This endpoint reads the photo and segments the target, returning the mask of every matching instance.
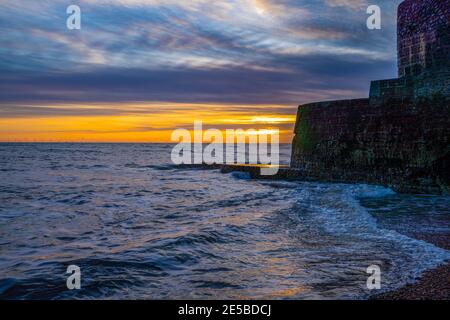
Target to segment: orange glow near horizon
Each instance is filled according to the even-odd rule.
[[[227,129],[252,129],[268,132],[280,130],[280,143],[291,143],[293,127],[295,120],[295,108],[292,115],[277,114],[277,110],[287,106],[256,106],[165,103],[142,103],[140,104],[104,104],[80,106],[76,105],[66,105],[46,107],[55,110],[55,115],[47,116],[40,116],[38,107],[35,115],[23,116],[13,116],[0,119],[0,142],[111,142],[124,143],[128,142],[151,143],[171,143],[171,137],[173,130],[182,128],[191,130],[195,121],[202,121],[204,129],[217,128],[223,132]],[[71,111],[74,115],[57,115],[58,111],[64,113]],[[75,115],[82,112],[84,115]]]

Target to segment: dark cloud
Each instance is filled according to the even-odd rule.
[[[370,32],[365,26],[366,13],[360,1],[309,1],[242,0],[231,9],[226,1],[153,1],[151,6],[142,1],[112,0],[82,1],[83,23],[81,32],[69,32],[65,27],[65,8],[67,1],[57,0],[38,4],[20,1],[0,4],[0,117],[47,115],[104,115],[119,114],[124,111],[112,108],[86,109],[56,108],[46,106],[54,104],[142,102],[162,101],[166,102],[230,104],[274,104],[291,106],[316,100],[363,97],[367,95],[370,80],[395,76],[395,7],[400,1],[371,1],[383,8],[383,30]],[[137,109],[130,112],[138,114],[145,111]]]
[[[38,103],[43,102],[103,102],[136,101],[164,101],[200,103],[278,104],[296,104],[315,98],[314,93],[319,97],[349,95],[354,97],[367,95],[369,80],[388,72],[393,67],[384,63],[339,61],[329,56],[327,57],[307,57],[298,61],[284,61],[292,66],[292,71],[279,72],[234,68],[210,70],[195,70],[191,69],[169,70],[106,69],[73,73],[23,73],[19,75],[12,73],[3,73],[0,77],[0,99],[3,103],[22,102]]]

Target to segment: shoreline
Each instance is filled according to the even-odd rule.
[[[432,269],[427,271],[414,283],[408,284],[396,290],[374,295],[368,300],[450,300],[450,261]],[[309,181],[313,180],[306,177],[301,170],[290,168],[288,165],[280,166],[278,173],[274,176],[262,176],[259,171],[263,165],[236,165],[218,164],[214,165],[200,164],[195,165],[185,165],[181,167],[204,169],[218,169],[223,173],[229,173],[235,171],[248,173],[252,179],[262,179],[290,181],[294,180],[301,181]],[[450,250],[450,234],[408,234],[407,236],[430,243],[443,249]]]
[[[275,165],[253,164],[214,164],[200,163],[198,164],[184,164],[176,165],[180,168],[211,170],[219,170],[223,173],[240,172],[248,173],[251,179],[262,180],[302,181],[308,182],[331,183],[354,184],[364,184],[380,186],[392,189],[394,192],[402,194],[416,194],[439,195],[449,195],[449,193],[447,192],[429,189],[418,188],[414,185],[408,185],[390,184],[386,182],[382,182],[371,179],[364,180],[357,176],[357,175],[344,178],[340,178],[337,176],[331,177],[322,177],[300,168],[296,168],[286,164]],[[261,171],[265,168],[277,168],[273,174],[265,175]]]
[[[414,283],[408,284],[398,289],[384,293],[375,295],[369,298],[369,300],[450,300],[450,261],[434,269],[428,270]],[[442,235],[443,234],[431,235],[428,234],[424,235],[414,235],[414,238],[428,242],[438,247],[448,250],[450,250],[450,235],[446,234]]]

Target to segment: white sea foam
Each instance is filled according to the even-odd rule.
[[[388,265],[384,271],[385,290],[392,289],[413,281],[425,271],[435,267],[444,262],[450,260],[450,251],[439,248],[429,243],[411,238],[396,231],[380,228],[375,218],[371,216],[367,209],[360,205],[359,198],[366,197],[382,198],[387,196],[396,195],[393,191],[387,188],[377,186],[361,185],[327,184],[319,185],[311,183],[303,185],[303,189],[299,191],[299,198],[297,202],[296,211],[299,216],[308,211],[307,218],[302,219],[302,223],[307,223],[312,228],[322,229],[324,235],[332,236],[343,241],[348,241],[346,248],[354,256],[369,258],[375,262],[385,261]]]

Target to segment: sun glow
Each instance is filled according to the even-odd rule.
[[[257,123],[268,123],[272,124],[287,123],[291,123],[295,122],[295,116],[276,117],[274,116],[259,116],[257,117],[253,117],[251,120],[252,122]]]
[[[285,110],[286,106],[215,105],[205,104],[157,103],[137,103],[133,104],[115,104],[46,106],[45,110],[52,115],[42,116],[38,106],[33,114],[21,115],[14,115],[0,118],[0,141],[7,142],[133,142],[170,143],[173,130],[182,128],[192,131],[194,121],[202,121],[206,129],[213,128],[223,131],[230,129],[253,129],[257,135],[269,134],[279,131],[281,142],[291,142],[295,116],[278,114],[276,109]],[[295,114],[295,108],[291,113]]]

